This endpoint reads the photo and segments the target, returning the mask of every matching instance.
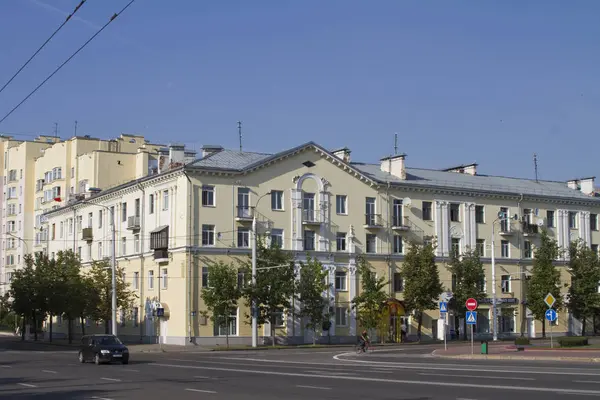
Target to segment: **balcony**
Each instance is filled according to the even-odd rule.
[[[408,217],[406,216],[403,217],[398,215],[394,215],[392,221],[392,229],[398,231],[406,231],[410,230],[410,222]]]
[[[538,235],[539,233],[539,226],[525,221],[522,222],[522,227],[523,235],[527,237],[532,236]]]
[[[235,220],[239,222],[247,222],[252,221],[253,217],[253,210],[251,207],[247,206],[237,206],[236,209],[236,215]]]
[[[365,219],[364,228],[369,229],[379,229],[383,227],[383,222],[380,214],[365,214]]]
[[[82,239],[81,240],[88,242],[92,242],[93,240],[93,229],[91,228],[83,228],[81,231],[81,235]]]
[[[140,217],[138,216],[129,216],[127,220],[127,229],[130,230],[139,230],[140,228]]]
[[[169,254],[168,249],[154,249],[154,260],[158,263],[164,263],[169,261]]]
[[[303,209],[302,212],[302,223],[305,225],[320,225],[321,221],[321,216],[319,210],[311,209]]]

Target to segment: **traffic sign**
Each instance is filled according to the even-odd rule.
[[[444,291],[441,295],[442,301],[446,302],[450,301],[453,297],[453,293],[449,291],[445,292]]]
[[[440,314],[441,313],[446,313],[448,310],[447,306],[447,302],[443,302],[443,301],[439,303]]]
[[[546,297],[544,299],[545,304],[550,308],[552,308],[556,301],[555,297],[550,293],[548,293]]]
[[[466,316],[466,323],[469,325],[475,325],[477,321],[477,312],[475,311],[467,311]]]
[[[548,309],[545,314],[546,319],[551,322],[552,322],[556,321],[557,317],[557,312],[553,309]]]
[[[478,304],[477,300],[473,298],[469,298],[466,302],[466,307],[469,311],[473,311],[477,309],[478,305]]]

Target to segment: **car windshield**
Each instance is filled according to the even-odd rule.
[[[99,344],[104,345],[111,345],[122,344],[122,343],[118,338],[109,336],[107,337],[103,337],[98,340]]]

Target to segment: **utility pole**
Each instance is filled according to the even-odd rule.
[[[252,212],[252,262],[251,260],[252,268],[252,285],[254,289],[256,285],[257,271],[257,242],[258,238],[257,229],[257,219],[256,217],[258,204],[262,198],[266,196],[271,194],[271,192],[267,192],[259,197]],[[252,347],[256,348],[258,345],[258,312],[257,308],[256,299],[253,298],[251,303],[252,323]]]
[[[239,147],[241,153],[242,151],[242,122],[240,121],[237,122],[238,127],[239,143]]]
[[[74,136],[77,136],[77,128],[78,122],[76,119],[74,122]]]
[[[54,137],[57,138],[58,136],[58,124],[56,121],[54,124]]]

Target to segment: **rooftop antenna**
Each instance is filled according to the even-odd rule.
[[[535,173],[535,179],[537,183],[538,181],[538,167],[537,158],[537,154],[534,153],[533,157]]]
[[[56,121],[54,124],[54,134],[55,138],[58,137],[58,124]]]
[[[397,155],[398,145],[398,133],[395,133],[394,150],[394,155]]]
[[[242,151],[242,122],[240,121],[237,122],[238,127],[239,143],[239,147],[241,153]]]
[[[76,119],[74,122],[74,136],[77,136],[77,128],[78,122]]]

